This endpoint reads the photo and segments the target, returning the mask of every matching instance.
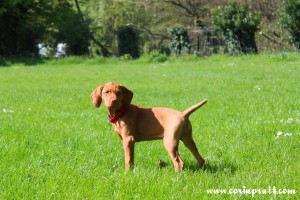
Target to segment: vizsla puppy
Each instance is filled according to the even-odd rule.
[[[158,107],[150,108],[146,108],[136,105],[130,104],[134,94],[130,90],[123,86],[113,82],[110,82],[95,89],[91,95],[91,99],[94,105],[98,108],[103,100],[108,112],[109,120],[112,124],[114,130],[122,140],[125,153],[125,163],[126,169],[130,169],[134,163],[134,146],[135,142],[159,139],[163,139],[163,143],[173,162],[176,171],[178,172],[184,168],[184,163],[179,154],[178,149],[180,139],[196,158],[198,166],[202,167],[205,161],[198,152],[196,145],[192,137],[192,127],[188,117],[197,109],[206,103],[208,100],[204,100],[182,112],[181,112],[167,108]]]

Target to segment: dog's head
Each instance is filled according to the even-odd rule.
[[[98,87],[93,91],[91,95],[91,99],[96,108],[99,108],[102,102],[103,101],[108,110],[113,111],[119,110],[122,106],[128,107],[133,97],[133,92],[128,89],[125,87],[114,82],[110,82],[106,84]]]

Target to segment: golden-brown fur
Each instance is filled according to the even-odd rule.
[[[201,167],[205,162],[199,153],[195,143],[192,137],[192,127],[188,118],[190,114],[207,102],[206,99],[182,112],[167,108],[159,107],[149,108],[145,108],[141,106],[131,104],[133,94],[130,90],[123,86],[113,82],[110,82],[95,89],[91,95],[91,100],[96,107],[99,107],[103,101],[107,109],[110,116],[114,116],[118,113],[122,106],[126,107],[126,111],[116,122],[112,124],[114,130],[122,140],[125,153],[125,163],[126,169],[132,168],[134,161],[134,146],[135,142],[158,139],[163,139],[163,143],[173,162],[175,171],[181,171],[184,167],[184,163],[179,154],[178,149],[180,139],[192,153],[197,160],[197,164]]]

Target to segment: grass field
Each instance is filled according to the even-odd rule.
[[[119,61],[112,59],[103,59],[67,58],[60,60],[29,62],[6,60],[4,65],[0,70],[0,199],[182,199],[254,199],[294,199],[299,199],[300,183],[300,54],[285,53],[238,57],[214,56],[207,58],[184,57],[161,63],[149,62],[145,59],[134,61]],[[190,117],[193,127],[194,137],[200,152],[207,161],[206,169],[197,169],[195,160],[181,142],[180,149],[182,157],[186,164],[186,169],[180,173],[175,173],[170,158],[164,149],[161,141],[143,142],[135,144],[135,169],[129,172],[124,171],[124,159],[122,143],[108,124],[104,105],[96,110],[90,101],[90,94],[97,86],[110,81],[115,81],[126,86],[134,92],[133,103],[149,107],[160,106],[183,110],[205,98],[209,102]],[[168,163],[165,167],[159,169],[158,162],[161,159]]]

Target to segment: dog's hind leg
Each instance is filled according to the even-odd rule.
[[[201,167],[204,165],[205,161],[200,154],[196,146],[196,144],[192,137],[192,130],[190,122],[188,122],[188,128],[184,131],[186,131],[182,137],[181,139],[184,144],[191,152],[197,161],[198,166]]]
[[[184,163],[179,154],[178,149],[179,141],[174,139],[169,139],[164,138],[163,142],[166,150],[169,154],[173,162],[174,167],[176,172],[182,171],[184,167]]]

